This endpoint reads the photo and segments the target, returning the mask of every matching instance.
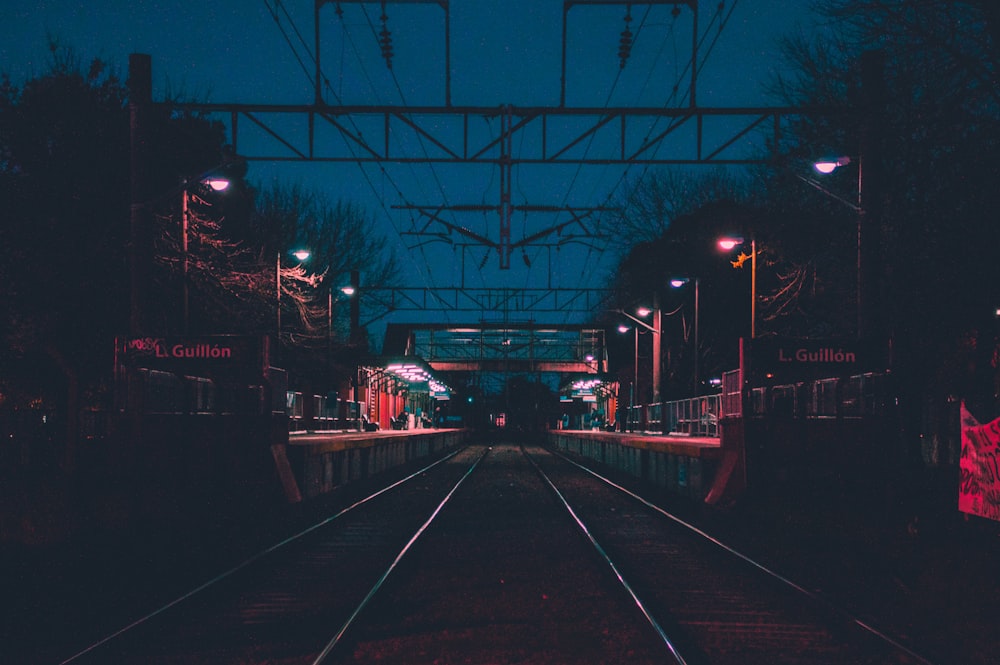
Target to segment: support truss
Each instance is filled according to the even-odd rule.
[[[760,107],[702,108],[696,105],[699,32],[697,0],[563,0],[562,51],[559,103],[554,106],[456,106],[452,104],[451,9],[449,0],[314,0],[315,44],[313,104],[297,105],[174,103],[177,109],[228,117],[231,146],[250,161],[364,164],[485,165],[499,172],[499,194],[496,206],[409,204],[393,207],[415,211],[423,224],[414,224],[407,234],[421,237],[413,248],[457,234],[496,253],[500,269],[509,269],[512,252],[527,245],[542,245],[571,228],[574,238],[596,243],[600,236],[597,223],[586,217],[612,209],[513,205],[512,189],[519,167],[571,165],[576,166],[743,165],[758,163],[768,158],[761,146],[765,141],[779,142],[783,126],[792,118],[811,112],[807,109]],[[634,7],[668,6],[674,19],[691,20],[690,58],[683,66],[689,78],[683,104],[654,107],[567,106],[567,49],[570,12],[600,5],[623,7],[623,27],[618,55],[623,69],[630,58],[634,38],[629,28]],[[342,5],[379,5],[381,30],[375,35],[387,68],[392,69],[393,43],[389,8],[395,5],[424,5],[442,9],[444,38],[443,101],[438,105],[350,105],[337,98],[323,73],[321,28],[344,16]],[[518,241],[511,237],[511,223],[514,212],[568,213],[571,219],[531,231]],[[496,234],[477,233],[450,219],[451,213],[495,211],[499,222]]]

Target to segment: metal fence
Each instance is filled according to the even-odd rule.
[[[715,394],[647,405],[637,405],[625,410],[627,431],[706,437],[718,437],[718,421],[721,414],[723,394]]]

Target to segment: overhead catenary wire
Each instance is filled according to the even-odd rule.
[[[696,53],[701,53],[704,44],[714,25],[718,22],[718,27],[703,57],[699,58],[697,63],[688,62],[684,69],[677,77],[677,81],[672,88],[672,92],[664,104],[676,103],[681,81],[687,80],[687,74],[692,66],[696,66],[695,77],[699,74],[710,56],[737,6],[739,0],[733,0],[730,4],[728,12],[723,16],[722,11],[724,3],[720,2],[711,22],[707,25],[697,44]],[[605,199],[605,205],[609,205],[618,189],[631,171],[630,167],[626,166],[615,185],[610,189]],[[649,140],[660,120],[656,120],[651,126],[645,137],[645,141]],[[645,163],[639,176],[640,180],[645,177],[652,165]],[[675,118],[668,121],[668,130],[682,119]],[[682,99],[690,93],[690,81],[684,93]],[[661,146],[653,147],[653,155],[657,154]]]
[[[283,15],[305,51],[307,59],[320,71],[324,90],[329,93],[338,104],[342,104],[342,100],[329,79],[322,71],[321,64],[317,63],[315,55],[302,37],[302,33],[295,26],[294,20],[285,8],[282,0],[273,0],[273,9],[270,0],[265,0],[265,4],[275,23],[312,86],[314,82],[303,58],[282,24],[281,17]],[[391,213],[386,205],[385,197],[380,195],[380,190],[359,160],[358,167],[367,186],[374,195],[386,218],[395,233],[396,240],[404,250],[408,249],[400,231],[394,221]],[[404,251],[404,258],[409,258],[416,273],[428,288],[430,283],[420,265],[408,252]],[[404,198],[400,188],[381,164],[380,168],[384,178],[388,179],[397,196]],[[361,131],[354,119],[349,118],[352,128],[360,135]],[[352,155],[357,156],[353,146],[346,142],[346,148]],[[375,87],[368,75],[364,73],[374,91]],[[350,32],[344,29],[345,37]]]
[[[720,3],[709,25],[704,28],[701,35],[696,35],[697,44],[695,52],[705,54],[696,57],[686,64],[678,79],[691,71],[691,67],[696,67],[696,72],[700,71],[723,31],[725,25],[735,8],[737,2],[732,2],[727,13],[723,12],[724,3]],[[406,247],[401,225],[405,220],[398,220],[388,212],[386,197],[379,194],[388,186],[402,201],[406,199],[398,182],[384,165],[378,165],[382,176],[382,186],[376,185],[365,167],[359,160],[358,166],[369,189],[376,194],[380,205],[396,235],[397,242]],[[281,0],[269,0],[269,8],[276,23],[280,25],[286,21],[293,27],[289,30],[281,28],[285,40],[296,55],[303,72],[307,74],[307,60],[298,54],[299,46],[309,53],[309,48]],[[416,246],[424,260],[423,264],[418,263],[409,250],[406,256],[425,284],[431,286],[432,276],[423,269],[432,262],[427,260],[425,249],[426,242]],[[377,94],[377,89],[368,70],[364,66],[359,47],[345,26],[345,37],[343,44],[350,47],[360,62],[365,80]],[[565,192],[563,199],[564,206],[579,185],[582,165],[578,165]],[[634,168],[627,165],[605,199],[607,206],[623,182]],[[643,16],[636,27],[633,42],[639,39],[642,32],[648,29],[651,8],[647,6]],[[448,196],[440,175],[431,164],[431,172],[435,186],[447,206]],[[604,253],[605,249],[589,244],[587,248],[587,257],[580,271],[581,277],[586,277],[587,266],[595,253]],[[362,7],[369,32],[378,44],[379,30],[369,12]],[[690,81],[684,93],[680,84],[675,84],[666,103],[690,92]],[[607,108],[620,86],[620,70],[604,104]],[[399,98],[406,104],[405,95],[394,71],[390,69],[392,80]],[[325,75],[321,77],[325,89],[340,103],[339,97],[333,89],[329,80]],[[543,262],[536,259],[544,249],[536,247],[530,263],[539,268]],[[418,132],[416,136],[424,155],[428,155],[428,148]],[[661,58],[669,40],[665,40],[660,47],[653,64]],[[479,263],[474,261],[472,265],[477,267],[479,280],[485,282],[485,276]],[[652,66],[641,89],[646,89],[653,75]],[[586,147],[587,152],[591,151],[595,138],[592,134]],[[352,118],[352,125],[360,136],[360,131]],[[522,226],[522,232],[526,232],[527,218]],[[423,181],[414,173],[414,177],[418,184]],[[566,311],[563,318],[568,319],[572,314]],[[517,172],[519,192],[521,174]],[[650,169],[648,165],[643,168],[643,175]],[[344,20],[338,4],[338,15]],[[530,270],[525,283],[531,280]],[[660,150],[663,146],[655,146],[653,150]],[[309,59],[315,63],[315,58],[310,54]],[[526,248],[522,248],[524,255],[528,256]],[[676,38],[672,43],[676,52]],[[350,145],[351,154],[357,154]],[[413,165],[408,163],[409,167],[413,173]],[[653,133],[656,124],[648,132]],[[527,137],[522,133],[522,142]],[[600,216],[596,222],[600,226]]]

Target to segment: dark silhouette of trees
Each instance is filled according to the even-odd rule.
[[[73,52],[53,45],[51,71],[17,86],[6,75],[0,81],[0,203],[4,210],[0,239],[0,415],[35,408],[29,420],[46,423],[44,437],[67,441],[65,460],[71,467],[80,410],[110,408],[115,339],[129,332],[130,136],[127,88],[114,71],[98,60],[85,67]],[[314,253],[308,265],[289,265],[283,273],[289,328],[297,345],[309,349],[311,338],[327,342],[328,294],[346,270],[359,269],[371,283],[390,284],[396,263],[361,211],[347,204],[329,205],[313,194],[279,188],[259,194],[247,180],[247,164],[226,147],[224,126],[196,113],[178,112],[169,103],[152,105],[148,118],[151,162],[149,166],[153,236],[149,328],[158,335],[197,334],[274,334],[277,255],[303,240]],[[206,175],[223,176],[232,182],[224,193],[214,193],[199,182]],[[183,202],[187,201],[188,251],[183,252]],[[181,315],[186,274],[190,316]],[[317,358],[308,358],[302,364],[318,366]]]
[[[644,297],[643,289],[661,289],[666,273],[685,266],[696,253],[676,211],[692,213],[691,223],[712,228],[699,209],[711,216],[709,202],[730,199],[749,205],[758,245],[758,333],[839,338],[858,334],[858,223],[859,151],[866,146],[866,172],[861,175],[874,232],[865,264],[873,267],[868,277],[877,305],[874,341],[908,393],[905,420],[920,421],[920,403],[959,394],[997,414],[994,350],[998,340],[996,309],[1000,301],[1000,264],[994,259],[1000,236],[995,214],[1000,204],[1000,88],[996,84],[1000,6],[988,0],[828,0],[817,3],[825,31],[788,37],[784,48],[794,72],[773,82],[777,103],[821,109],[785,127],[768,166],[752,173],[752,181],[727,193],[714,176],[658,175],[636,184],[624,213],[627,243],[644,242],[619,267],[619,286],[633,299]],[[826,177],[811,170],[813,160],[848,155],[853,162]],[[862,53],[877,50],[883,67],[877,79],[862,81]],[[712,297],[706,288],[702,297],[705,345],[710,343]],[[827,192],[808,186],[801,177],[814,178]]]
[[[826,0],[817,7],[828,18],[832,37],[826,40],[790,39],[785,48],[799,74],[775,86],[786,102],[843,110],[843,114],[807,119],[789,129],[781,149],[787,164],[802,163],[819,153],[856,155],[866,128],[859,61],[866,50],[877,49],[883,57],[880,96],[883,100],[871,146],[879,158],[880,176],[871,183],[881,212],[877,222],[879,303],[885,344],[892,346],[891,362],[900,386],[905,389],[903,422],[919,422],[921,403],[943,404],[949,395],[959,395],[981,408],[982,419],[998,414],[994,353],[997,343],[996,307],[1000,300],[1000,264],[994,259],[1000,236],[995,214],[1000,201],[1000,89],[997,85],[999,7],[989,0],[943,1]],[[850,197],[858,182],[858,172],[847,168],[824,181],[831,189]],[[842,206],[837,210],[817,192],[813,198],[833,229],[839,219],[851,225],[854,213]],[[870,187],[865,172],[861,183]]]
[[[278,184],[258,194],[250,221],[252,233],[261,239],[257,247],[259,263],[270,264],[273,275],[279,252],[283,256],[282,293],[290,312],[296,315],[285,332],[285,343],[299,346],[321,348],[331,341],[339,347],[350,343],[349,299],[340,289],[350,283],[351,271],[358,271],[362,288],[399,286],[397,259],[385,238],[374,232],[372,220],[356,205],[341,201],[330,203],[322,194],[294,185]],[[363,325],[387,313],[378,304],[359,294],[360,314],[358,324]],[[310,257],[300,264],[288,253],[300,248],[308,249]],[[271,312],[276,301],[276,281],[270,286]]]
[[[702,206],[695,212],[676,217],[659,238],[635,245],[619,264],[615,285],[619,297],[618,308],[633,315],[638,306],[658,306],[662,313],[661,357],[662,394],[666,400],[690,396],[694,388],[694,353],[698,353],[700,391],[704,391],[706,379],[739,366],[739,338],[750,334],[750,266],[733,267],[739,249],[730,254],[718,249],[717,240],[724,236],[746,235],[758,224],[758,212],[750,205],[724,200]],[[675,278],[699,279],[699,335],[697,351],[693,334],[695,313],[692,281],[682,289],[673,288],[669,282]],[[610,337],[609,343],[618,347],[616,355],[622,359],[634,354],[634,334]],[[648,363],[648,331],[640,326],[640,365]],[[640,376],[640,394],[648,394],[648,377]],[[626,374],[634,372],[633,359],[626,363]],[[623,381],[631,381],[630,376],[622,376]]]
[[[109,407],[115,337],[127,333],[129,310],[129,121],[126,86],[112,69],[96,59],[86,67],[72,51],[53,45],[50,71],[17,87],[5,75],[0,86],[0,188],[5,219],[0,232],[0,271],[4,295],[0,323],[0,379],[7,412],[32,408],[40,411],[29,418],[45,422],[46,438],[67,438],[65,462],[71,466],[80,410]],[[224,133],[221,126],[194,115],[172,113],[167,107],[157,107],[150,115],[152,150],[157,157],[149,175],[164,198],[148,202],[160,213],[156,233],[160,259],[167,257],[175,223],[162,213],[181,202],[180,177],[197,173],[221,163]],[[158,321],[165,333],[172,331],[165,322],[178,320],[177,260],[160,260],[154,274]],[[195,237],[208,237],[196,228]]]

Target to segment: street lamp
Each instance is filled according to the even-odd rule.
[[[700,385],[699,380],[699,357],[700,353],[699,340],[699,278],[678,277],[670,280],[670,284],[672,288],[680,288],[693,281],[694,287],[694,323],[693,327],[694,341],[693,374],[695,397],[698,394]]]
[[[757,255],[755,239],[751,236],[750,240],[751,262],[751,318],[750,335],[751,339],[755,338],[756,307],[757,299]],[[745,239],[741,237],[724,237],[718,240],[718,246],[725,251],[730,251],[737,246],[745,244]]]
[[[184,182],[182,189],[182,210],[181,221],[182,231],[181,235],[182,267],[182,284],[183,294],[182,298],[183,316],[183,332],[186,336],[189,332],[189,237],[191,192],[190,187],[193,183]],[[214,191],[221,192],[228,188],[230,181],[226,179],[215,177],[207,177],[194,182],[208,187]]]
[[[832,160],[822,160],[814,162],[813,166],[816,171],[823,174],[828,174],[840,167],[851,163],[851,159],[848,157],[840,157]]]
[[[865,209],[863,203],[864,190],[863,185],[862,165],[858,159],[857,188],[857,197],[855,203],[831,191],[815,180],[796,173],[797,177],[830,198],[846,206],[855,212],[857,217],[857,244],[856,273],[857,305],[857,337],[861,340],[865,332],[864,298],[863,257],[863,233],[865,225]],[[837,168],[851,164],[852,160],[848,157],[840,157],[833,160],[816,161],[812,167],[819,173],[826,175],[833,173]]]
[[[276,351],[280,353],[281,341],[281,297],[282,293],[281,264],[282,252],[278,251],[276,258],[276,292],[277,314],[276,320],[277,340],[277,347]],[[300,263],[305,261],[312,255],[309,250],[300,248],[287,253],[295,257]]]
[[[643,306],[636,309],[636,317],[621,310],[616,311],[625,316],[635,323],[649,331],[653,334],[652,347],[653,364],[652,371],[652,392],[651,403],[658,403],[660,395],[660,369],[662,320],[661,311],[658,307],[648,308]],[[653,326],[641,320],[653,313]],[[638,350],[638,336],[635,343]],[[635,332],[638,334],[638,327]]]
[[[629,407],[626,416],[626,422],[625,429],[632,432],[632,414],[635,404],[636,393],[638,377],[638,338],[639,330],[638,326],[629,326],[621,323],[618,327],[618,332],[623,334],[632,329],[634,330],[634,366],[633,364],[634,373],[633,382],[631,383],[629,399]]]

